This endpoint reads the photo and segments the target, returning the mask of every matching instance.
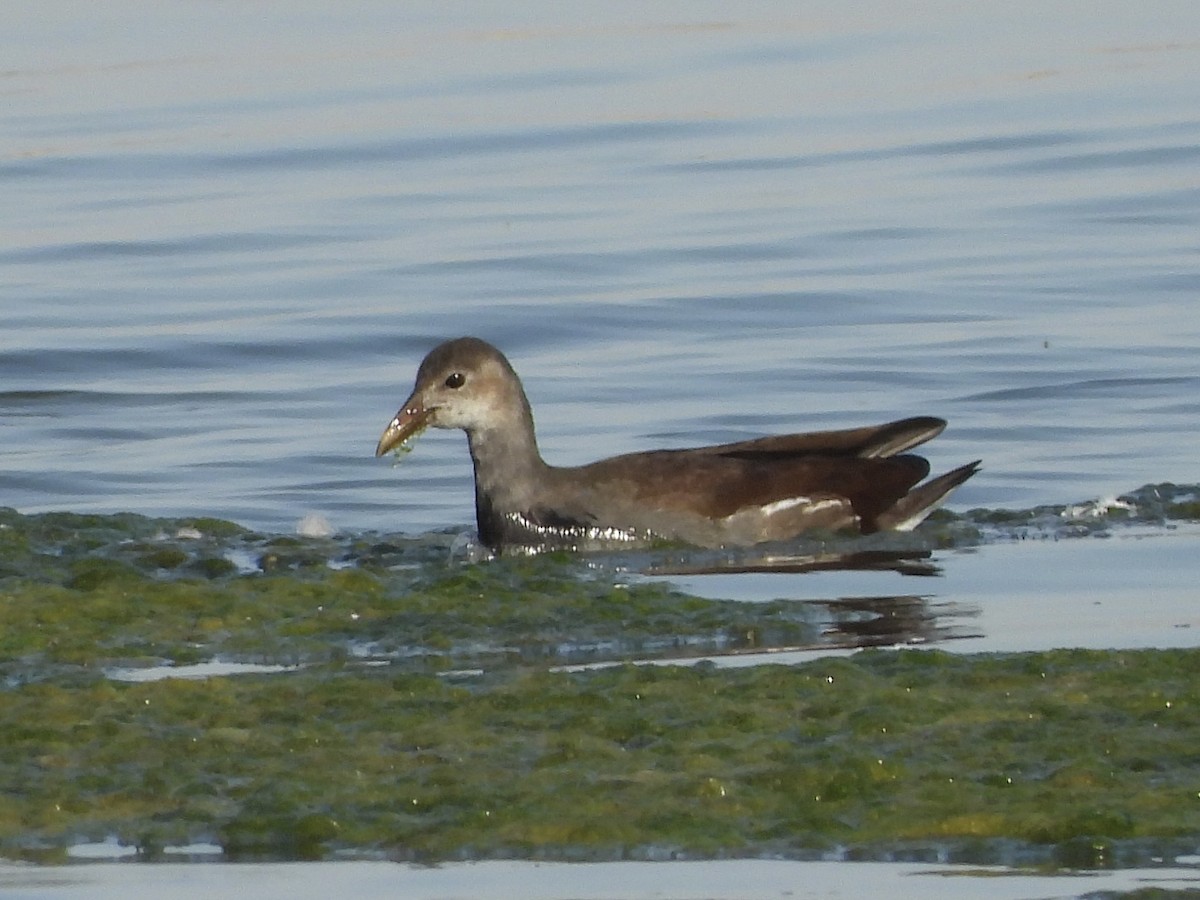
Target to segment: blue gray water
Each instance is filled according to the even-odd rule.
[[[470,469],[461,434],[429,433],[399,466],[371,458],[377,436],[407,392],[421,355],[443,337],[477,333],[506,349],[526,381],[549,460],[575,464],[609,453],[939,413],[952,424],[931,449],[935,469],[983,457],[986,469],[954,497],[956,508],[1067,503],[1161,481],[1196,482],[1200,415],[1200,5],[1157,2],[1152,15],[1132,4],[928,4],[901,12],[883,1],[849,6],[518,2],[453,8],[434,3],[144,4],[124,0],[88,6],[52,0],[0,10],[6,47],[0,80],[0,503],[28,512],[56,509],[223,516],[256,528],[286,531],[311,512],[342,530],[422,531],[471,523]]]

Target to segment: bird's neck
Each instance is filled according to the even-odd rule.
[[[474,467],[477,493],[482,493],[507,510],[519,508],[545,480],[545,474],[548,468],[539,453],[531,414],[524,407],[514,419],[501,423],[496,427],[468,431],[468,440]]]
[[[538,450],[531,417],[519,428],[506,428],[468,432],[470,451],[474,466],[477,528],[482,542],[495,550],[503,544],[507,533],[536,505],[539,490],[546,482],[549,468],[542,459]]]

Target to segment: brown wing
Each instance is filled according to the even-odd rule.
[[[908,450],[929,440],[941,433],[947,425],[945,420],[934,417],[912,417],[877,426],[838,430],[771,436],[739,442],[692,449],[685,452],[693,454],[713,454],[734,458],[757,459],[773,459],[811,455],[873,458],[890,457]]]
[[[717,489],[706,498],[702,495],[694,499],[709,501],[702,504],[706,515],[722,518],[748,506],[759,506],[797,497],[845,497],[864,523],[870,523],[929,473],[929,463],[921,457],[912,454],[883,458],[832,457],[814,456],[788,460],[749,461],[716,485]]]
[[[822,498],[839,497],[848,499],[866,526],[927,474],[930,466],[923,458],[911,455],[885,457],[832,456],[730,453],[716,454],[704,450],[657,451],[614,458],[584,467],[593,486],[614,501],[624,496],[645,507],[663,511],[675,510],[718,520],[747,507],[764,505],[799,497]]]

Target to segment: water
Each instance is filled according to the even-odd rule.
[[[106,865],[86,867],[0,870],[0,885],[13,900],[117,900],[147,894],[171,900],[245,897],[248,884],[262,900],[305,900],[340,895],[409,898],[444,897],[538,900],[572,897],[588,900],[641,900],[645,898],[762,900],[870,897],[899,898],[917,895],[934,900],[954,900],[967,896],[998,900],[1077,896],[1141,890],[1186,891],[1195,883],[1195,863],[1144,870],[1044,874],[1033,871],[1006,874],[995,869],[906,862],[851,865],[824,862],[762,861],[739,860],[718,862],[573,864],[498,862],[409,867],[373,862],[352,862],[185,867],[168,863],[151,866]]]
[[[613,453],[936,414],[952,424],[929,449],[936,472],[982,456],[985,469],[954,496],[952,507],[1026,507],[1110,496],[1153,481],[1198,482],[1200,319],[1200,8],[1193,1],[1068,3],[857,5],[513,2],[465,7],[430,3],[149,4],[125,0],[86,6],[53,0],[0,9],[6,44],[0,82],[0,503],[27,512],[66,510],[225,517],[264,531],[291,531],[304,516],[324,516],[338,531],[428,532],[473,522],[469,463],[461,434],[429,433],[398,467],[371,455],[426,350],[445,337],[476,333],[506,350],[525,379],[548,460],[571,465]],[[1122,545],[1119,553],[1012,546],[942,560],[949,575],[928,591],[934,601],[976,603],[990,646],[1029,648],[1055,633],[1028,610],[1056,598],[1076,626],[1094,611],[1100,643],[1164,595],[1171,604],[1128,641],[1156,646],[1195,642],[1187,594],[1195,540]],[[814,596],[883,592],[854,577],[768,589]],[[1092,599],[1073,577],[1085,568],[1131,597]]]
[[[983,456],[986,468],[955,497],[958,508],[1072,502],[1162,480],[1195,481],[1200,205],[1200,11],[1190,2],[1158,4],[1150,17],[1125,4],[1011,4],[984,10],[937,3],[899,14],[887,4],[837,12],[767,2],[744,11],[696,4],[508,4],[453,14],[434,4],[151,5],[120,1],[95,10],[57,2],[0,12],[9,43],[0,90],[0,180],[5,200],[0,249],[0,502],[28,512],[57,509],[215,515],[278,531],[315,512],[341,530],[423,531],[471,523],[470,473],[461,434],[430,434],[396,471],[370,456],[377,435],[406,393],[422,353],[445,336],[476,333],[506,349],[527,382],[548,459],[572,464],[610,453],[932,413],[952,421],[932,450],[935,470]]]

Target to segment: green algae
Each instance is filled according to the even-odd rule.
[[[1166,508],[1166,516],[1171,519],[1190,520],[1200,520],[1200,500],[1191,500],[1183,502],[1169,504]]]
[[[795,666],[726,670],[709,665],[555,671],[563,663],[665,658],[699,652],[813,645],[870,610],[853,603],[782,600],[751,604],[693,597],[662,584],[626,579],[613,567],[561,554],[467,565],[452,554],[453,535],[310,538],[261,535],[218,520],[51,514],[29,517],[0,509],[0,852],[42,859],[73,843],[116,835],[152,859],[166,846],[213,840],[232,858],[314,858],[347,852],[426,860],[507,856],[562,859],[770,854],[803,856],[839,846],[869,856],[882,848],[951,847],[969,861],[989,861],[998,845],[1040,848],[1061,865],[1108,864],[1133,844],[1164,854],[1200,835],[1200,651],[1066,652],[961,657],[938,652],[869,652]],[[126,684],[104,677],[113,668],[187,664],[217,659],[301,666],[284,674]],[[913,538],[919,547],[972,541],[1004,517],[940,515]],[[1139,491],[1137,522],[1184,512],[1196,489],[1156,484]],[[1063,519],[1063,509],[1020,516],[1022,535]],[[920,616],[922,597],[887,607]]]
[[[652,649],[726,648],[814,642],[819,634],[811,604],[784,600],[756,605],[691,597],[660,584],[628,585],[581,570],[577,564],[553,559],[505,561],[489,565],[389,573],[354,568],[240,576],[218,580],[179,578],[162,581],[120,560],[90,558],[71,563],[61,584],[16,583],[0,591],[0,676],[22,679],[40,667],[71,666],[90,668],[212,658],[286,664],[327,662],[354,656],[387,659],[397,666],[440,669],[519,659],[563,662],[631,658]]]
[[[1002,839],[1057,846],[1080,840],[1099,848],[1118,840],[1191,838],[1200,833],[1200,683],[1200,651],[1065,652],[963,658],[937,651],[865,652],[854,657],[742,670],[633,666],[570,673],[528,669],[453,678],[329,667],[273,676],[125,684],[94,678],[67,684],[26,684],[0,693],[0,849],[116,835],[151,855],[166,844],[216,839],[230,856],[317,857],[348,848],[415,860],[499,856],[618,858],[668,850],[681,855],[786,854],[839,845]]]
[[[9,508],[0,508],[0,579],[20,578],[43,583],[60,583],[72,577],[72,568],[83,562],[105,560],[124,563],[137,571],[177,570],[196,560],[211,557],[221,558],[232,543],[251,539],[253,535],[235,524],[212,518],[158,519],[127,513],[112,515],[88,515],[65,512],[23,515]]]
[[[579,662],[755,647],[812,644],[823,628],[811,603],[784,600],[758,605],[692,597],[658,583],[638,584],[563,554],[469,565],[449,558],[445,537],[421,541],[365,536],[342,541],[258,535],[207,520],[201,533],[191,521],[58,514],[24,517],[0,512],[0,536],[18,549],[7,555],[9,576],[0,578],[0,677],[14,683],[59,675],[66,671],[182,663],[213,659],[289,665],[373,659],[424,672],[526,661]],[[253,569],[233,562],[238,557],[256,560]]]

